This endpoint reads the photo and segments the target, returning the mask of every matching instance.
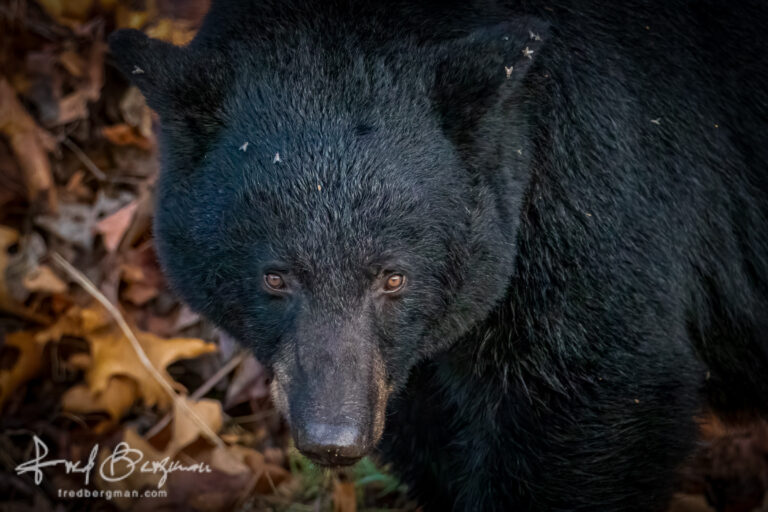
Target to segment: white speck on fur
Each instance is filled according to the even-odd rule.
[[[273,159],[273,163],[278,163],[282,161],[279,153],[280,152],[276,153]]]
[[[504,36],[503,35],[502,40],[507,41],[509,40],[509,36]]]
[[[540,35],[531,31],[529,31],[529,35],[530,39],[537,41],[541,41],[541,39]]]
[[[514,66],[508,66],[510,67],[505,66],[506,78],[508,79],[511,77],[512,73],[514,70]]]
[[[655,119],[651,119],[650,122],[656,125],[660,125],[661,123],[661,118],[657,118]]]
[[[317,184],[317,190],[320,191],[322,190],[322,188],[321,184]]]
[[[134,67],[132,71],[132,74],[136,75],[137,74],[144,74],[145,72],[143,69],[136,65],[134,65]]]
[[[522,51],[523,56],[531,60],[534,52],[534,50],[532,50],[528,47],[526,46]]]
[[[243,152],[247,151],[247,150],[249,143],[250,142],[246,141],[239,147],[239,150]]]
[[[519,154],[518,155],[522,156],[522,149],[520,148],[515,151]]]

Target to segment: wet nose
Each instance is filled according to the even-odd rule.
[[[297,449],[315,463],[325,466],[340,466],[353,464],[365,455],[367,450],[365,442],[359,428],[353,425],[336,425],[321,423],[310,423],[296,432],[296,440]]]

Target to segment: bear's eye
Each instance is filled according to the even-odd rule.
[[[264,280],[267,287],[272,290],[282,290],[286,287],[285,282],[282,276],[278,274],[274,273],[268,273],[264,275]]]
[[[405,282],[405,276],[401,274],[391,274],[387,279],[384,285],[384,291],[387,293],[391,293],[399,291],[404,286]]]

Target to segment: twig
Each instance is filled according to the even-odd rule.
[[[152,363],[135,335],[120,312],[96,287],[85,275],[74,267],[64,258],[59,254],[53,251],[52,258],[61,267],[108,311],[131,344],[137,356],[142,364],[150,374],[170,396],[175,404],[194,422],[207,439],[222,449],[226,447],[223,441],[188,405],[175,391]]]
[[[100,181],[108,181],[108,177],[69,137],[65,137],[62,141],[63,144],[72,151],[91,173]]]
[[[194,400],[198,400],[223,378],[238,366],[243,360],[248,353],[245,351],[241,351],[235,355],[223,366],[192,393],[190,395],[190,399]],[[145,437],[149,439],[153,437],[168,425],[172,417],[172,413],[166,413],[162,419],[146,432]]]

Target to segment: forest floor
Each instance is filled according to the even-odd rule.
[[[354,512],[358,510],[418,510],[396,478],[368,458],[348,470],[331,471],[315,468],[292,448],[286,426],[270,403],[266,371],[252,356],[189,309],[170,292],[156,261],[151,235],[154,184],[157,176],[157,119],[140,94],[111,65],[105,39],[116,28],[135,28],[175,44],[188,43],[207,8],[207,0],[6,0],[0,3],[0,341],[0,511],[138,510],[273,510]],[[711,418],[702,423],[702,449],[682,471],[671,512],[768,512],[768,428],[765,423],[731,430]],[[210,473],[173,472],[158,486],[161,473],[130,471],[124,458],[119,480],[109,481],[94,471],[86,485],[84,472],[58,466],[45,469],[41,481],[18,467],[46,446],[48,458],[87,462],[92,453],[100,465],[122,440],[156,461],[167,457],[188,466],[205,463]],[[159,489],[166,493],[163,497],[129,498],[114,496],[115,491]],[[85,499],[84,490],[103,495]]]

